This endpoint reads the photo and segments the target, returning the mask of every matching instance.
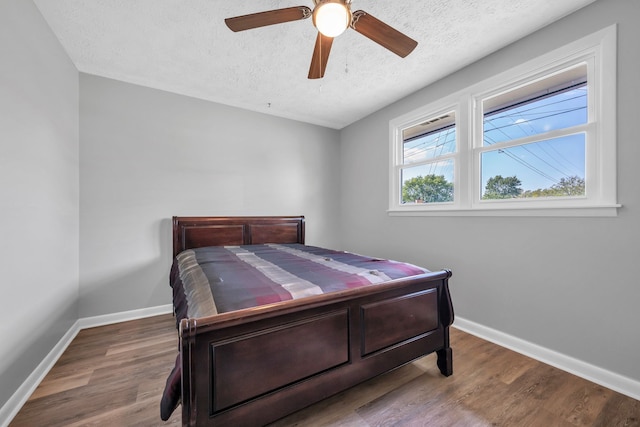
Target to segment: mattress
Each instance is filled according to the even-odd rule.
[[[171,280],[174,296],[174,304],[177,321],[183,318],[196,318],[278,302],[387,282],[391,280],[427,273],[426,269],[411,264],[364,256],[353,253],[297,244],[277,244],[206,247],[186,250],[178,254],[172,267]]]

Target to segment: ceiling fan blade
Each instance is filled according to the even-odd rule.
[[[353,12],[353,18],[351,26],[354,30],[377,43],[401,57],[405,57],[413,51],[418,43],[414,40],[362,10]]]
[[[315,79],[322,78],[324,75],[328,60],[333,40],[333,38],[325,36],[319,32],[318,33],[308,76],[309,79]]]
[[[262,12],[224,19],[225,23],[231,30],[235,32],[277,24],[305,19],[311,16],[311,9],[305,6],[292,7]]]

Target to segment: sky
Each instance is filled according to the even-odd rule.
[[[484,153],[482,157],[482,181],[484,185],[489,178],[499,174],[503,176],[516,176],[521,180],[523,190],[534,190],[540,188],[547,188],[555,184],[562,178],[577,176],[584,178],[585,170],[585,159],[586,137],[583,132],[562,137]],[[543,134],[552,130],[562,129],[587,123],[587,93],[585,85],[514,108],[484,116],[484,146],[490,146],[505,141]]]

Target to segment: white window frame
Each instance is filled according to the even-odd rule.
[[[616,137],[616,43],[616,24],[606,28],[488,79],[390,121],[390,143],[389,214],[413,216],[460,216],[474,215],[487,216],[617,216],[617,209],[622,205],[617,204]],[[480,154],[488,149],[483,144],[483,121],[482,100],[493,95],[524,85],[580,63],[587,63],[588,107],[588,122],[583,127],[586,137],[586,159],[585,178],[587,193],[585,197],[565,198],[535,198],[500,200],[481,200]],[[401,172],[403,165],[403,130],[448,111],[456,111],[456,152],[450,155],[454,162],[454,201],[449,203],[401,204]]]

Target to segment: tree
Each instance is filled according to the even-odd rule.
[[[404,203],[411,203],[421,201],[426,203],[443,202],[449,202],[453,201],[453,183],[448,182],[443,175],[430,174],[425,176],[418,176],[405,181],[402,190],[402,199]]]
[[[502,177],[500,174],[488,179],[482,199],[507,199],[519,197],[522,193],[521,182],[516,176],[506,177]]]
[[[561,178],[559,182],[548,188],[533,190],[529,190],[523,193],[521,197],[560,197],[583,196],[585,193],[585,183],[584,179],[578,176],[573,176],[566,178]]]
[[[561,178],[559,182],[551,187],[554,191],[556,196],[580,196],[585,194],[585,183],[584,179],[578,176],[572,176],[567,178]]]

